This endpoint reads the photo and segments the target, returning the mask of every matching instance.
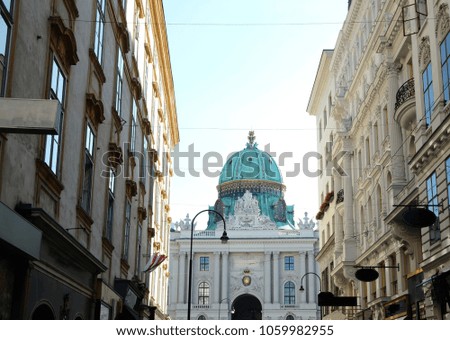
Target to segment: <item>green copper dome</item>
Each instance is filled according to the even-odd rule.
[[[271,156],[266,152],[262,151],[257,148],[257,144],[253,144],[247,143],[247,147],[243,150],[232,155],[227,161],[222,170],[219,180],[219,185],[224,184],[222,183],[238,180],[262,180],[273,181],[278,183],[282,183],[282,177],[277,165]]]
[[[218,192],[218,198],[214,206],[210,208],[219,212],[227,218],[232,218],[241,213],[240,204],[254,204],[253,216],[258,216],[259,221],[265,220],[268,224],[273,223],[274,227],[278,228],[283,227],[295,228],[293,220],[293,206],[287,206],[284,200],[284,194],[285,188],[279,168],[273,158],[266,152],[259,150],[255,141],[254,131],[250,131],[246,148],[239,152],[234,153],[227,161],[222,170],[217,188]],[[216,228],[217,216],[211,213],[207,229],[211,230]]]

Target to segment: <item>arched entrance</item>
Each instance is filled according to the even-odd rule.
[[[232,320],[262,320],[262,306],[259,300],[255,297],[249,294],[245,294],[240,296],[233,301],[232,309],[234,312],[232,315]]]
[[[31,319],[34,320],[53,320],[56,318],[55,317],[52,310],[51,309],[47,304],[42,304],[39,306],[33,311]]]

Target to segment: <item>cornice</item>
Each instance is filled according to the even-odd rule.
[[[434,162],[430,162],[429,159],[436,155],[440,152],[448,150],[448,146],[450,142],[450,103],[444,109],[445,116],[445,120],[439,126],[431,135],[423,145],[416,153],[410,161],[410,167],[413,173],[416,174],[420,173],[422,170],[428,166],[435,166]]]
[[[153,22],[155,23],[154,28],[155,39],[160,62],[161,72],[163,75],[163,83],[166,105],[170,122],[171,146],[178,144],[180,140],[176,108],[173,78],[171,66],[169,49],[167,35],[165,18],[162,0],[150,0],[150,8]]]

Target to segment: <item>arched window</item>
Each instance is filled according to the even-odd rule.
[[[206,317],[204,315],[200,315],[198,318],[198,320],[206,320]]]
[[[284,288],[284,304],[287,305],[294,305],[295,303],[295,285],[293,282],[289,281],[285,283]]]
[[[48,304],[44,303],[41,303],[33,312],[31,318],[33,320],[55,320],[55,316],[52,309]]]
[[[287,315],[285,319],[288,320],[294,320],[294,316],[290,314],[288,315]]]
[[[206,282],[201,282],[198,289],[198,304],[201,305],[208,305],[209,303],[210,287],[208,283]]]

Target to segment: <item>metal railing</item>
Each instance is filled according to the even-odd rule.
[[[395,111],[398,111],[397,110],[400,106],[411,98],[415,97],[415,95],[414,78],[411,78],[402,85],[397,92],[396,97]]]

